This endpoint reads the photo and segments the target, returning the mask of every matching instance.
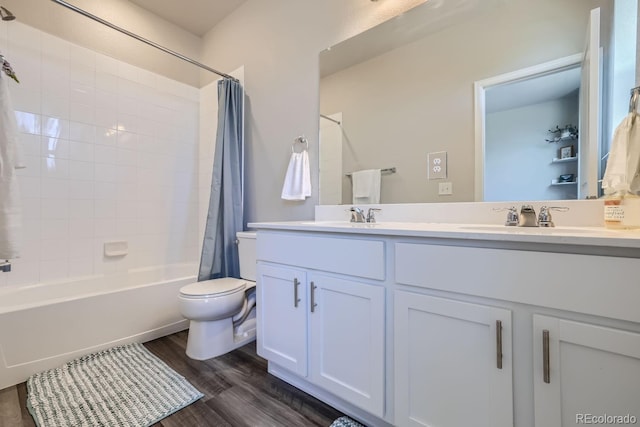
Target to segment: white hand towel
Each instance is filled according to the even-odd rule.
[[[371,169],[369,170],[364,170],[351,173],[352,175],[353,203],[375,204],[380,203],[381,169]]]
[[[311,196],[311,190],[310,169],[308,153],[306,150],[292,153],[286,174],[281,196],[282,199],[289,200],[305,200],[305,198]]]
[[[17,177],[14,169],[24,167],[18,141],[19,137],[15,117],[10,98],[6,75],[0,72],[0,259],[13,259],[19,257],[19,246],[21,231],[21,207]]]
[[[636,117],[634,122],[632,112],[624,118],[615,131],[603,178],[602,185],[605,194],[612,194],[618,192],[625,192],[636,194],[640,193],[640,177],[639,173],[640,159],[640,117]]]

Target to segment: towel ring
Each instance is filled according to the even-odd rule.
[[[291,150],[293,154],[295,151],[295,147],[296,143],[306,144],[306,148],[305,146],[304,150],[308,150],[309,146],[309,144],[307,138],[304,136],[300,136],[296,138],[295,138],[294,142],[292,145]]]

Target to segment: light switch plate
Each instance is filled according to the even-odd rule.
[[[438,152],[428,153],[428,180],[439,179],[447,179],[447,152],[442,151]]]
[[[439,184],[439,195],[451,195],[453,194],[452,187],[452,182],[442,182],[440,183]]]

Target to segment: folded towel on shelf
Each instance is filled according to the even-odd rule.
[[[305,198],[311,196],[311,185],[309,159],[307,150],[300,152],[293,152],[291,156],[286,174],[281,196],[282,199],[287,200],[305,200]]]
[[[21,206],[21,200],[19,194],[19,187],[15,169],[24,167],[20,149],[18,142],[19,138],[15,117],[15,113],[12,106],[7,81],[8,77],[0,72],[0,259],[13,259],[18,257],[22,223]]]
[[[380,203],[381,170],[382,169],[371,169],[358,171],[351,174],[352,179],[353,201],[354,204],[375,204]]]

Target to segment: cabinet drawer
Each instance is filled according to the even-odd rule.
[[[640,322],[640,312],[636,302],[640,300],[640,287],[634,278],[640,270],[640,259],[485,248],[448,246],[406,243],[395,243],[395,279],[397,283],[523,303],[631,321]]]
[[[314,269],[360,277],[381,280],[385,280],[385,253],[383,241],[336,237],[325,237],[293,233],[283,233],[259,231],[257,241],[257,260],[265,261]]]

